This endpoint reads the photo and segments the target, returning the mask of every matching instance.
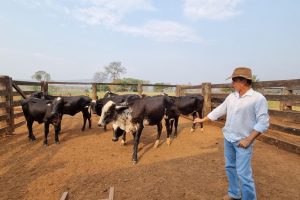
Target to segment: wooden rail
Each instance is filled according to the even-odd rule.
[[[300,106],[300,94],[294,94],[294,90],[300,90],[300,79],[294,79],[292,80],[283,80],[267,81],[253,82],[253,88],[263,93],[268,101],[274,101],[279,102],[280,106],[278,110],[273,110],[269,109],[269,113],[271,117],[277,117],[292,121],[298,123],[300,122],[300,111],[296,110],[293,110],[293,106]],[[231,83],[229,84],[210,84],[211,91],[204,94],[203,90],[207,83],[202,83],[204,84],[193,86],[180,86],[179,90],[181,95],[189,94],[188,90],[193,89],[199,89],[202,93],[203,96],[210,95],[211,103],[205,105],[204,111],[205,109],[204,115],[206,115],[208,110],[212,109],[216,107],[221,104],[228,95],[232,87]],[[270,129],[279,131],[294,135],[300,136],[300,130],[296,128],[292,127],[288,127],[276,124],[270,124]],[[270,89],[268,90],[276,89],[281,91],[281,94],[264,94],[264,89]],[[217,93],[212,91],[217,90]]]
[[[136,86],[140,95],[143,91],[143,87],[150,86],[176,87],[176,96],[184,95],[189,93],[188,90],[196,90],[204,96],[204,116],[214,108],[224,101],[231,87],[231,83],[223,83],[219,84],[203,83],[199,85],[188,86],[178,85],[142,84],[122,84],[114,83],[74,82],[56,82],[58,81],[42,82],[22,81],[14,80],[7,76],[0,76],[0,134],[6,133],[7,134],[12,134],[15,128],[19,127],[25,124],[24,120],[14,120],[23,116],[23,115],[20,109],[16,110],[21,104],[20,100],[16,100],[14,97],[20,96],[21,98],[25,98],[34,92],[33,90],[23,91],[20,86],[29,86],[40,87],[40,91],[48,92],[48,86],[53,84],[72,85],[90,85],[92,89],[92,98],[97,99],[97,91],[98,85]],[[300,120],[300,111],[293,110],[293,106],[300,106],[300,95],[293,92],[296,90],[300,90],[300,79],[294,79],[292,80],[262,81],[253,83],[253,88],[263,93],[265,89],[277,89],[281,91],[281,94],[264,94],[268,101],[276,101],[280,102],[280,109],[276,110],[268,110],[271,116],[284,118],[298,123]],[[286,127],[276,124],[271,124],[270,129],[279,130],[295,135],[299,135],[299,130],[292,127]]]

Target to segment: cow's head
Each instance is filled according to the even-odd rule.
[[[44,118],[44,122],[49,122],[53,124],[54,125],[58,125],[61,121],[62,114],[63,112],[64,102],[62,98],[60,97],[58,97],[56,98],[47,104],[47,110],[46,114]]]
[[[91,103],[91,109],[93,113],[94,114],[98,114],[96,115],[101,116],[101,114],[103,106],[103,99],[98,99],[100,100],[93,100]]]
[[[103,106],[99,122],[98,123],[99,126],[104,126],[112,121],[116,119],[117,115],[118,114],[122,112],[124,110],[128,108],[128,106],[116,106],[116,102],[115,104],[113,101],[109,101]]]

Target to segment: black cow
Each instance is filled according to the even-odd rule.
[[[48,144],[47,138],[49,131],[49,124],[53,124],[55,128],[55,143],[58,143],[59,141],[58,135],[60,131],[60,127],[62,112],[63,104],[63,100],[59,97],[53,100],[47,100],[35,98],[30,97],[30,98],[21,101],[22,108],[27,124],[28,131],[29,133],[28,138],[32,141],[36,140],[32,130],[32,126],[34,121],[37,121],[39,124],[44,123],[44,132],[45,136],[44,141],[44,145]]]
[[[184,115],[188,115],[192,114],[193,118],[193,121],[197,116],[201,118],[202,118],[202,113],[204,100],[202,95],[188,95],[187,96],[183,96],[175,97],[174,96],[170,97],[174,100],[174,104],[175,108],[170,110],[169,111],[166,115],[165,121],[166,123],[166,127],[168,127],[172,133],[173,124],[174,122],[174,129],[175,127],[174,133],[174,137],[177,137],[177,132],[178,122],[180,114]],[[195,124],[193,123],[191,130],[192,133],[195,129]],[[203,130],[203,123],[200,123],[201,129],[202,132]]]
[[[64,104],[62,113],[65,114],[73,116],[79,112],[82,112],[83,116],[83,125],[81,130],[84,131],[85,129],[86,124],[86,120],[90,121],[89,122],[89,128],[91,128],[91,113],[89,112],[89,108],[91,104],[91,100],[89,97],[85,96],[62,96],[62,97]],[[42,99],[51,100],[55,99],[57,96],[48,95],[43,93],[44,92],[38,92],[34,93],[30,96]]]
[[[118,106],[112,101],[107,102],[103,107],[100,119],[99,124],[103,126],[111,122],[112,121],[115,132],[115,137],[120,137],[124,132],[131,132],[134,137],[134,142],[133,155],[132,159],[135,164],[138,160],[137,156],[138,146],[140,138],[144,125],[157,125],[158,129],[158,133],[157,138],[159,138],[162,130],[162,120],[166,112],[166,110],[171,109],[173,102],[169,97],[165,96],[157,96],[155,97],[147,97],[140,99],[135,100],[131,105],[123,106]]]

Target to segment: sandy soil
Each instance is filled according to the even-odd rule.
[[[153,149],[156,133],[156,127],[146,127],[142,135],[139,147],[139,162],[136,166],[132,164],[131,159],[133,143],[132,136],[128,136],[127,146],[120,146],[119,142],[111,142],[112,135],[110,126],[105,134],[102,129],[96,126],[97,117],[93,115],[93,127],[83,132],[79,131],[82,124],[81,113],[73,117],[64,117],[62,129],[60,136],[60,144],[54,144],[54,135],[52,127],[49,132],[49,147],[43,147],[43,125],[34,124],[34,132],[37,138],[37,142],[29,142],[27,138],[27,127],[23,126],[17,129],[15,135],[0,138],[0,199],[54,199],[60,199],[64,191],[68,191],[70,199],[87,199],[92,200],[108,198],[109,190],[111,186],[115,188],[115,200],[133,199],[139,200],[146,199],[169,200],[189,199],[212,200],[221,199],[227,190],[227,181],[224,169],[223,148],[223,137],[220,128],[205,124],[205,133],[197,129],[194,133],[190,133],[191,121],[181,118],[179,126],[179,134],[169,147],[165,142],[165,129],[163,129],[161,144],[157,149]],[[300,155],[293,154],[256,140],[253,161],[253,167],[258,196],[259,200],[294,199],[300,199]]]

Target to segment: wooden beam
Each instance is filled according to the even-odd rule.
[[[114,196],[114,187],[110,187],[109,195],[108,200],[113,200]]]
[[[114,187],[110,187],[109,194],[109,195],[108,199],[100,199],[103,200],[113,200],[114,196]]]
[[[68,200],[69,198],[68,192],[64,192],[60,199],[61,200]]]
[[[15,84],[15,80],[12,84],[12,85],[19,94],[25,99],[27,98],[25,94],[23,92],[18,86],[18,85]]]

